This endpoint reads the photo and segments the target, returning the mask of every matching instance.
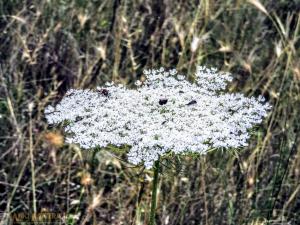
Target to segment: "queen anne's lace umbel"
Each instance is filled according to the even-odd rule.
[[[98,147],[104,147],[110,144],[117,146],[127,145],[131,146],[127,159],[134,164],[144,163],[147,168],[151,168],[154,162],[160,156],[171,151],[177,154],[191,152],[203,154],[212,148],[236,148],[246,146],[249,135],[248,131],[255,125],[261,123],[270,108],[269,104],[264,102],[263,97],[249,98],[237,93],[225,93],[226,83],[232,80],[230,74],[219,72],[215,69],[210,69],[198,66],[194,82],[190,82],[182,75],[178,75],[176,70],[165,71],[164,69],[145,71],[146,79],[144,83],[136,81],[137,89],[129,89],[123,86],[109,83],[104,87],[100,87],[95,90],[69,90],[66,95],[56,107],[48,106],[45,111],[48,124],[55,124],[67,121],[65,131],[70,134],[66,142],[79,144],[82,148],[87,149]]]

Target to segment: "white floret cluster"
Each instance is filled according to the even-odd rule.
[[[137,164],[144,164],[146,168],[151,168],[153,164],[160,156],[170,152],[177,154],[192,152],[202,154],[213,148],[237,148],[247,146],[247,140],[249,136],[249,131],[253,126],[262,122],[262,118],[266,116],[270,106],[261,96],[257,98],[252,97],[248,98],[238,93],[225,93],[226,84],[232,80],[229,73],[218,72],[217,70],[198,66],[193,82],[188,81],[185,76],[177,74],[176,70],[165,71],[164,69],[145,71],[146,81],[136,81],[137,89],[129,89],[121,85],[107,83],[105,87],[100,87],[95,90],[69,90],[66,95],[56,107],[48,106],[45,111],[46,117],[49,124],[55,124],[66,122],[65,131],[70,134],[66,142],[79,144],[82,148],[87,149],[98,147],[130,145],[131,147],[127,155],[130,163]]]

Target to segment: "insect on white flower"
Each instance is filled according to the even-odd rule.
[[[233,79],[229,73],[220,72],[216,70],[198,66],[195,75],[195,82],[190,82],[181,75],[177,75],[177,70],[171,70],[167,72],[162,68],[158,70],[148,70],[144,72],[146,79],[143,83],[136,81],[137,89],[130,89],[110,83],[104,87],[100,87],[96,90],[70,90],[56,107],[48,106],[45,111],[46,117],[49,124],[55,124],[68,121],[65,130],[69,135],[67,142],[79,144],[84,149],[99,147],[104,147],[110,144],[117,146],[127,145],[132,146],[127,154],[129,162],[136,164],[143,164],[149,169],[160,156],[171,151],[177,154],[189,152],[204,154],[211,148],[236,148],[246,146],[249,135],[248,131],[255,125],[261,123],[267,112],[271,108],[268,103],[264,103],[264,98],[260,97],[256,99],[253,97],[249,98],[239,93],[225,93],[226,84]]]

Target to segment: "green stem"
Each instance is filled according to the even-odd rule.
[[[152,185],[152,197],[151,206],[150,217],[150,221],[149,225],[155,225],[155,215],[157,199],[157,190],[159,174],[159,160],[157,160],[154,164],[154,175]]]

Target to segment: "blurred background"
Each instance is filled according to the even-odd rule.
[[[0,2],[0,213],[36,211],[66,212],[69,224],[146,224],[150,209],[152,172],[127,164],[125,155],[122,150],[114,149],[114,153],[101,149],[97,151],[83,151],[76,146],[64,144],[64,134],[60,128],[48,127],[44,117],[44,107],[58,102],[69,88],[93,88],[111,80],[131,86],[136,79],[143,79],[142,70],[154,67],[176,68],[183,73],[193,73],[197,65],[211,66],[233,74],[234,80],[228,90],[242,92],[248,96],[263,94],[273,106],[270,116],[253,133],[248,147],[237,152],[212,152],[206,156],[196,157],[188,156],[175,159],[164,166],[160,178],[158,194],[157,224],[185,225],[202,224],[251,224],[255,225],[268,224],[300,224],[300,147],[299,142],[300,124],[300,32],[300,0],[294,0],[192,0],[4,0]],[[2,224],[7,225],[4,218]]]

